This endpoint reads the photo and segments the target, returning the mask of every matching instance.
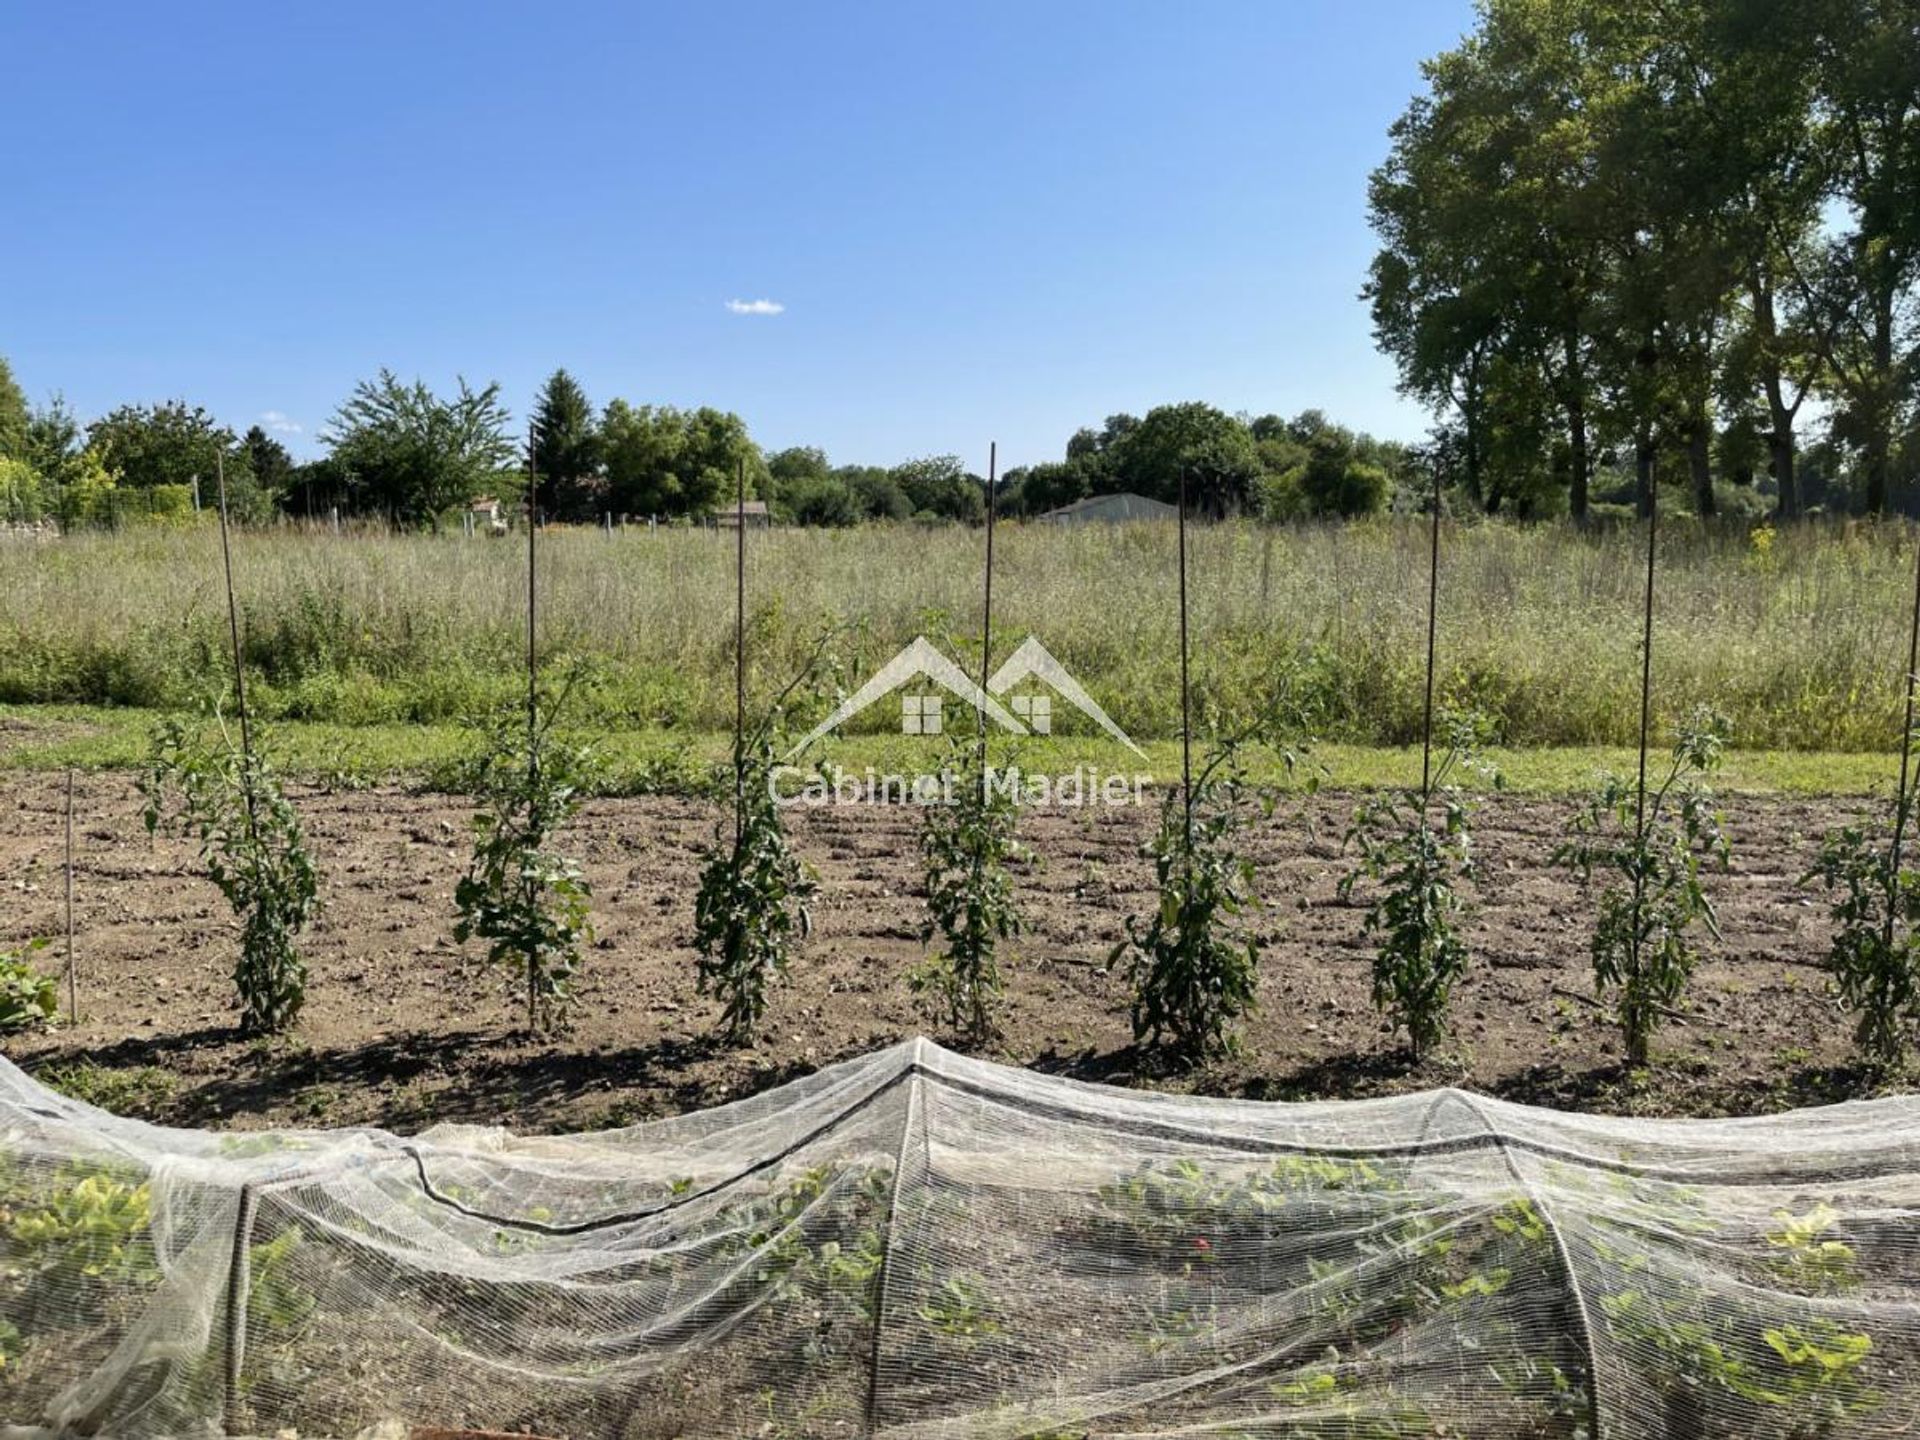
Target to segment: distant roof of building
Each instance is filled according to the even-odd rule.
[[[1177,514],[1176,507],[1133,492],[1118,492],[1087,497],[1038,516],[1041,521],[1058,523],[1167,518]]]
[[[721,505],[715,512],[715,519],[722,524],[733,522],[741,513],[749,520],[766,520],[769,514],[767,501],[750,500],[743,503],[729,503]]]

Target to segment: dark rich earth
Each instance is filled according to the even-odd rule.
[[[306,1013],[295,1036],[273,1044],[242,1039],[233,1027],[228,988],[237,928],[182,842],[148,840],[129,776],[83,775],[77,801],[77,945],[82,1024],[5,1042],[7,1056],[88,1099],[169,1123],[223,1127],[372,1123],[409,1131],[442,1120],[493,1122],[528,1131],[595,1128],[722,1102],[921,1031],[946,1039],[917,1009],[904,977],[922,954],[916,811],[863,805],[795,812],[796,845],[821,875],[814,934],[775,996],[766,1035],[744,1051],[710,1043],[716,1006],[696,996],[690,934],[699,845],[711,838],[716,811],[697,801],[658,798],[593,802],[568,838],[594,882],[600,939],[590,953],[570,1029],[552,1042],[525,1037],[508,978],[449,940],[452,889],[465,863],[469,810],[458,798],[384,790],[299,795],[323,874],[324,910],[305,947],[313,969]],[[1475,970],[1455,996],[1456,1037],[1439,1058],[1412,1069],[1372,1008],[1360,904],[1338,900],[1342,835],[1353,797],[1323,794],[1305,812],[1284,806],[1255,839],[1264,943],[1260,1003],[1237,1058],[1176,1075],[1132,1047],[1122,978],[1102,968],[1127,914],[1150,903],[1151,870],[1138,851],[1155,822],[1151,809],[1027,811],[1021,834],[1043,861],[1021,873],[1019,898],[1029,926],[1008,969],[1003,1036],[987,1056],[1086,1079],[1270,1099],[1359,1096],[1453,1084],[1535,1104],[1649,1114],[1753,1113],[1868,1093],[1850,1054],[1850,1026],[1817,967],[1829,932],[1822,899],[1796,884],[1825,828],[1859,813],[1861,802],[1729,797],[1736,858],[1732,873],[1712,877],[1724,937],[1694,976],[1685,1011],[1657,1036],[1654,1068],[1627,1075],[1607,1011],[1595,1006],[1586,948],[1594,897],[1547,863],[1573,807],[1568,799],[1492,799],[1481,814],[1482,887],[1472,925]],[[0,780],[0,946],[63,932],[62,779],[14,773]],[[60,964],[58,942],[39,959]]]

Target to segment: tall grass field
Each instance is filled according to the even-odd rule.
[[[1691,528],[1678,521],[1661,538],[1655,633],[1656,714],[1710,700],[1732,719],[1737,746],[1778,750],[1873,751],[1897,746],[1916,536],[1904,525]],[[280,530],[235,535],[233,554],[253,699],[271,716],[350,725],[466,721],[523,686],[526,556],[521,540]],[[1428,533],[1417,519],[1302,528],[1229,523],[1190,530],[1189,568],[1196,712],[1210,725],[1231,723],[1280,686],[1315,709],[1325,738],[1365,745],[1400,745],[1418,737],[1423,694]],[[1480,524],[1448,530],[1441,573],[1440,688],[1447,701],[1484,708],[1507,746],[1627,745],[1637,733],[1644,529]],[[177,708],[223,687],[230,672],[218,534],[205,526],[76,536],[52,542],[0,541],[0,702]],[[542,653],[578,663],[577,718],[608,726],[710,732],[732,724],[733,538],[706,530],[544,531],[539,570]],[[907,526],[754,532],[748,540],[749,643],[755,691],[777,690],[831,627],[835,681],[849,690],[917,634],[976,667],[983,536],[963,528]],[[1167,739],[1180,725],[1175,530],[1165,523],[1071,528],[1008,524],[996,535],[995,664],[1034,634],[1138,740]],[[898,706],[863,717],[874,730],[898,725]],[[1080,723],[1057,705],[1062,733]]]

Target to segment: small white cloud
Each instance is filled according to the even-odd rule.
[[[293,421],[285,414],[276,410],[269,410],[258,415],[258,421],[270,431],[281,434],[295,435],[304,434],[304,426]]]
[[[726,308],[731,312],[738,315],[770,316],[782,313],[786,307],[781,303],[765,298],[753,300],[730,299],[726,303]]]

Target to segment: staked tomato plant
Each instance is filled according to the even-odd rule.
[[[1018,801],[1008,784],[997,783],[988,769],[985,737],[953,741],[943,779],[951,799],[927,806],[920,840],[926,878],[927,917],[922,934],[923,941],[939,936],[939,946],[909,975],[909,985],[973,1043],[982,1043],[994,1034],[994,1005],[1001,993],[1000,944],[1017,936],[1022,928],[1009,865],[1028,858],[1029,853],[1017,840]]]
[[[487,943],[489,960],[508,969],[523,987],[529,1028],[537,1033],[557,1028],[570,1004],[584,946],[592,940],[591,887],[577,861],[555,848],[554,836],[576,815],[595,764],[589,749],[559,740],[554,731],[572,684],[555,694],[534,697],[532,721],[520,707],[503,708],[488,725],[486,746],[468,779],[480,802],[473,820],[474,847],[468,870],[456,886],[454,938],[460,944],[477,937]]]
[[[1614,991],[1629,1065],[1646,1064],[1650,1038],[1659,1020],[1681,996],[1702,952],[1693,935],[1699,926],[1718,939],[1716,913],[1701,878],[1708,863],[1729,864],[1731,847],[1707,781],[1718,768],[1724,752],[1726,721],[1710,709],[1697,707],[1680,726],[1663,775],[1642,797],[1636,781],[1607,774],[1572,823],[1573,837],[1554,853],[1585,884],[1597,869],[1611,874],[1613,881],[1602,893],[1591,949],[1597,992]]]
[[[222,893],[242,925],[241,953],[234,972],[243,1033],[279,1034],[295,1024],[305,1001],[307,970],[296,941],[318,909],[317,874],[297,812],[285,796],[263,735],[255,734],[253,747],[236,742],[216,707],[211,727],[190,726],[171,716],[156,727],[147,768],[139,782],[148,833],[167,827],[196,841],[207,876]]]
[[[1843,1002],[1857,1014],[1855,1042],[1868,1061],[1879,1067],[1897,1066],[1903,1059],[1910,1031],[1920,1015],[1920,868],[1909,863],[1915,812],[1915,796],[1910,792],[1897,796],[1889,812],[1876,822],[1845,826],[1826,834],[1815,865],[1802,879],[1803,884],[1819,880],[1830,896],[1829,912],[1834,928],[1826,965]]]
[[[1373,1001],[1395,1025],[1405,1028],[1413,1058],[1421,1061],[1446,1036],[1446,1014],[1452,990],[1468,969],[1470,952],[1461,924],[1467,906],[1459,887],[1477,879],[1472,834],[1473,802],[1456,783],[1462,770],[1484,768],[1477,757],[1488,728],[1484,718],[1455,713],[1442,719],[1445,749],[1421,788],[1408,795],[1387,792],[1359,807],[1345,840],[1359,851],[1359,864],[1339,881],[1339,894],[1346,900],[1363,880],[1378,887],[1364,920],[1365,933],[1377,943],[1373,968]]]

